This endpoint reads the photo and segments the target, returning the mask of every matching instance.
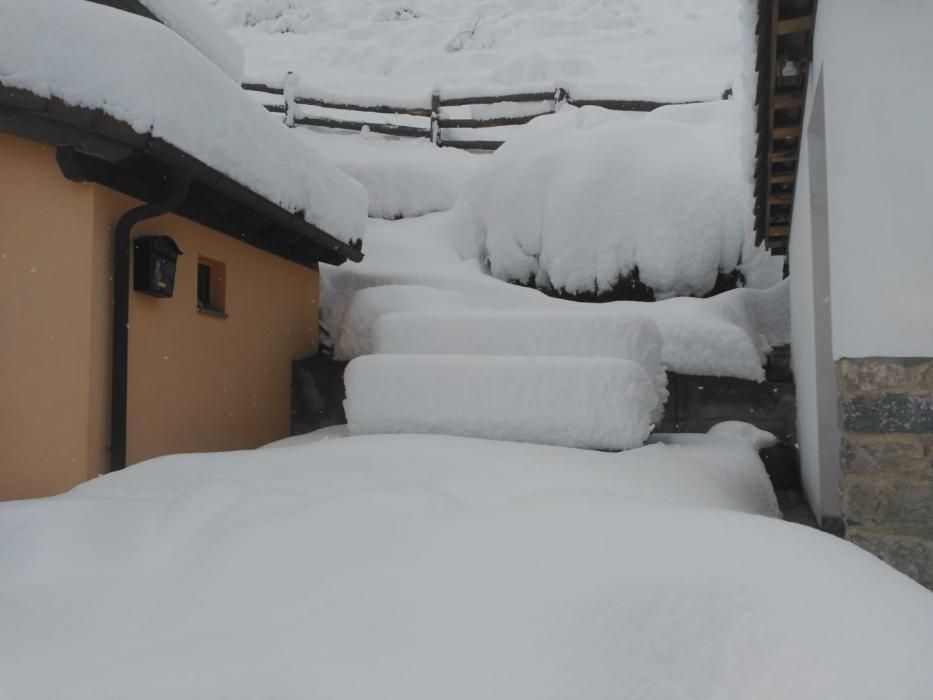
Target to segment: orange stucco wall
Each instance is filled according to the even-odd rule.
[[[52,148],[0,133],[0,500],[56,494],[106,470],[109,438],[112,226],[123,212],[138,202],[98,186],[72,183],[61,177]],[[128,463],[174,452],[249,448],[288,435],[291,361],[312,354],[317,342],[318,271],[298,266],[170,214],[138,224],[132,236],[155,232],[172,236],[184,253],[179,259],[173,299],[157,299],[130,292]],[[226,319],[197,312],[196,273],[198,255],[226,264]]]
[[[89,478],[99,467],[90,468],[90,454],[100,450],[99,431],[90,429],[91,357],[109,342],[109,326],[104,338],[92,322],[93,275],[100,272],[95,256],[106,264],[110,246],[103,236],[94,240],[94,187],[65,181],[56,164],[53,149],[0,133],[0,498],[18,498],[59,492]]]
[[[178,258],[173,298],[160,299],[133,292],[130,299],[129,371],[127,460],[130,464],[166,453],[208,451],[249,448],[289,435],[291,361],[312,354],[318,337],[318,273],[256,249],[226,236],[169,214],[139,223],[132,235],[169,234],[184,253]],[[198,312],[197,306],[197,262],[199,256],[222,262],[226,265],[225,319]],[[99,187],[97,209],[107,221],[114,221],[135,201]]]

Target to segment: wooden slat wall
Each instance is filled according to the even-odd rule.
[[[812,50],[815,10],[815,0],[759,0],[758,43],[757,71],[759,75],[757,96],[758,138],[756,158],[755,220],[756,242],[762,243],[775,254],[787,254],[799,152],[803,124],[806,89]]]

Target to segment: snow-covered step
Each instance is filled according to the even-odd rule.
[[[652,430],[652,419],[659,402],[654,382],[641,365],[625,359],[605,358],[388,354],[359,357],[348,364],[345,376],[347,395],[345,407],[351,434],[408,433],[442,434],[606,450],[622,450],[640,446]]]

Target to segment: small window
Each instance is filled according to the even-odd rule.
[[[199,256],[197,268],[197,307],[199,312],[217,316],[226,317],[225,308],[225,267],[224,263]]]

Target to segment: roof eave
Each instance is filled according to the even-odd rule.
[[[69,105],[55,98],[44,98],[25,90],[7,87],[0,83],[0,131],[6,131],[54,146],[70,148],[116,168],[137,156],[145,156],[172,168],[181,168],[203,187],[275,225],[268,228],[270,238],[278,227],[310,243],[315,250],[312,255],[303,244],[304,253],[290,256],[283,253],[281,241],[270,240],[267,246],[259,233],[251,237],[250,244],[278,255],[308,265],[321,261],[338,266],[347,260],[356,261],[362,260],[361,242],[345,243],[305,220],[301,213],[292,213],[162,139],[135,132],[126,124],[101,111]],[[198,212],[190,205],[181,209],[179,214],[203,224],[212,220],[215,226],[223,225],[212,212]],[[114,189],[139,198],[143,191],[127,192],[119,187],[117,173],[113,173],[109,178]],[[225,230],[221,228],[221,232],[245,240],[249,237],[236,230]],[[232,229],[236,226],[223,226]]]

